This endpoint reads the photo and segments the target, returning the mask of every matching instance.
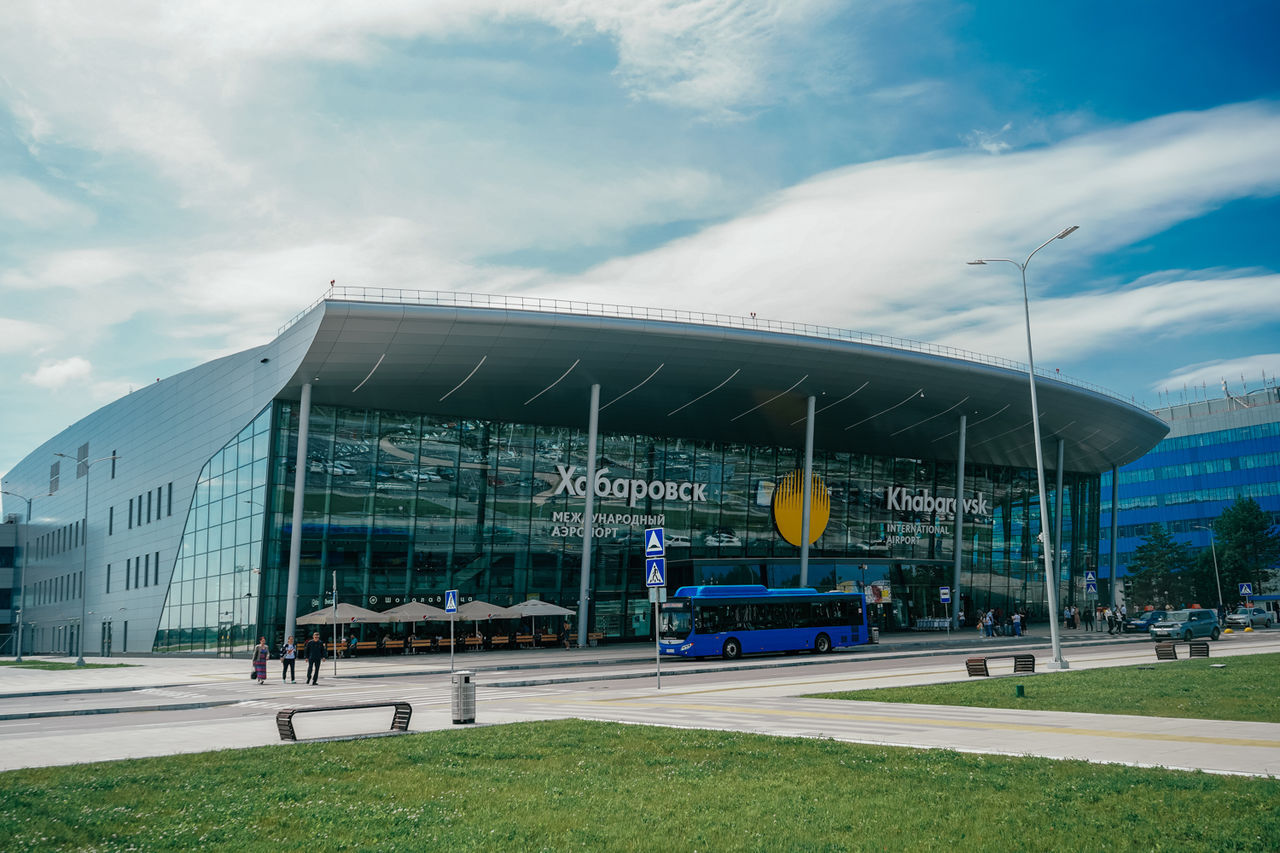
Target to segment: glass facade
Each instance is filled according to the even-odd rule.
[[[257,618],[261,591],[263,543],[272,411],[269,407],[208,461],[199,475],[157,632],[154,652],[248,652],[261,631]]]
[[[1216,412],[1203,416],[1204,430],[1165,439],[1143,457],[1119,470],[1119,506],[1122,514],[1117,537],[1117,575],[1127,574],[1131,556],[1158,523],[1184,543],[1203,550],[1210,547],[1209,529],[1220,513],[1238,498],[1253,498],[1280,525],[1280,409],[1273,389],[1253,395],[1252,405],[1233,413]],[[1109,471],[1101,477],[1102,493],[1106,498],[1101,517],[1101,553],[1109,554],[1111,543],[1111,475]],[[1267,422],[1217,429],[1211,428],[1232,417],[1257,417],[1260,412],[1274,419]],[[1188,418],[1195,406],[1182,406],[1178,413]]]
[[[463,597],[507,605],[536,597],[577,610],[581,563],[587,439],[585,430],[313,405],[309,422],[297,613],[329,605],[335,583],[339,600],[379,611],[412,600],[440,605],[446,589],[458,588]],[[613,639],[651,637],[650,607],[644,582],[642,535],[646,526],[666,527],[669,584],[763,583],[777,588],[799,585],[799,550],[776,533],[771,510],[774,484],[804,464],[801,449],[605,434],[599,437],[589,628]],[[274,644],[284,625],[297,443],[297,404],[281,402],[262,414],[209,462],[200,478],[156,645],[157,651],[232,652],[264,634]],[[814,469],[831,491],[830,521],[810,550],[809,586],[867,592],[871,619],[886,630],[911,628],[917,619],[944,615],[937,588],[953,584],[953,463],[815,451]],[[1034,472],[971,464],[966,473],[963,569],[958,600],[969,615],[979,608],[1026,609],[1039,620],[1045,619],[1043,562],[1034,536],[1039,514]],[[1083,572],[1096,567],[1098,477],[1066,475],[1059,594],[1064,602],[1083,601]],[[397,626],[362,626],[356,630],[378,634]]]

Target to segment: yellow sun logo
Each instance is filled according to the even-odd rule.
[[[785,541],[796,546],[801,545],[803,518],[803,471],[797,470],[786,475],[774,491],[772,506],[773,516],[776,528]],[[809,543],[817,540],[824,532],[830,518],[830,493],[820,477],[814,474],[811,481],[811,494]]]

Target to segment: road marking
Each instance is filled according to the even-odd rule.
[[[720,714],[739,713],[749,717],[758,715],[884,723],[899,725],[922,725],[955,728],[998,730],[1159,741],[1164,742],[1180,742],[1280,749],[1280,740],[1253,738],[1218,737],[1144,732],[1134,732],[1022,723],[954,720],[934,717],[906,717],[899,715],[858,714],[792,709],[781,709],[634,701],[619,702],[630,707],[709,712]]]

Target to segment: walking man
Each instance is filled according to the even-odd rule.
[[[319,633],[315,632],[304,648],[304,653],[308,663],[306,678],[308,684],[317,685],[321,664],[325,657],[325,648],[320,639]]]

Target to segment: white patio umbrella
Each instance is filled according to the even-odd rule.
[[[458,608],[457,615],[458,619],[466,621],[475,621],[497,619],[517,619],[522,618],[523,614],[513,608],[509,608],[483,601],[475,600],[462,605]]]
[[[328,625],[337,622],[376,623],[390,621],[383,614],[347,603],[340,603],[335,607],[331,606],[320,609],[296,618],[296,623],[306,625]]]
[[[561,616],[576,616],[575,611],[540,599],[529,599],[513,606],[509,609],[520,612],[524,616],[531,617],[534,621],[534,630],[536,634],[536,618],[540,616],[556,617]]]
[[[443,609],[421,602],[408,602],[382,612],[381,616],[387,621],[400,623],[433,620],[448,620],[448,615]]]

